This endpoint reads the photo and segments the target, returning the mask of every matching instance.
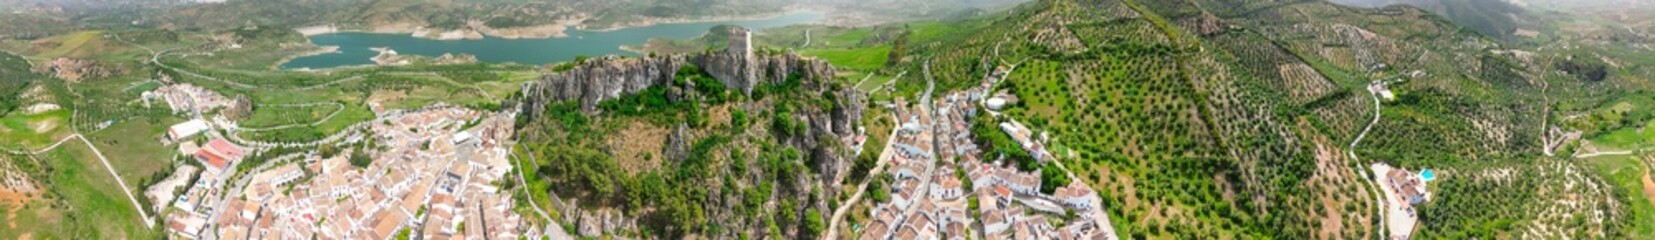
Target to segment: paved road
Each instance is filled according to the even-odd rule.
[[[244,191],[244,187],[249,184],[252,178],[251,175],[242,175],[234,184],[228,191],[221,192],[215,201],[217,204],[212,208],[215,212],[205,213],[208,217],[206,229],[217,229],[217,224],[222,213],[215,211],[222,211],[226,209],[229,197],[233,196]],[[247,174],[256,174],[264,171],[275,164],[280,163],[302,156],[301,153],[291,153],[286,155],[275,157],[248,171]],[[202,233],[204,239],[216,239],[218,232],[209,230]],[[227,177],[233,173],[226,172],[218,176],[221,178]],[[233,169],[236,166],[229,166]]]
[[[1034,209],[1059,214],[1066,214],[1062,206],[1044,198],[1037,196],[1031,199],[1024,199],[1031,196],[1019,194],[1015,197],[1020,201]],[[1110,239],[1119,239],[1117,233],[1108,215],[1101,210],[1088,211],[1093,214],[1093,217]],[[1084,181],[1067,168],[1058,157],[1053,157],[1051,161],[1054,164],[1066,174],[1071,181]],[[1015,65],[1011,67],[1015,70]],[[1039,205],[1041,204],[1050,204],[1048,205]],[[1008,69],[1008,77],[1010,71]]]
[[[839,208],[835,210],[830,219],[829,232],[821,239],[837,239],[840,222],[842,222],[849,209],[856,205],[861,200],[867,185],[872,180],[866,179],[856,187],[857,191],[845,202],[840,204]],[[888,164],[890,156],[894,155],[892,145],[896,141],[891,141],[897,133],[898,128],[893,128],[891,132],[887,137],[886,144],[876,161],[876,166],[870,169],[867,176],[872,179]],[[900,122],[900,119],[893,114],[892,118],[896,122]]]
[[[1374,103],[1374,117],[1359,135],[1352,141],[1347,149],[1347,153],[1352,162],[1357,162],[1358,158],[1355,151],[1358,144],[1372,129],[1377,124],[1381,117],[1381,105],[1376,93],[1371,88],[1367,88]],[[1384,201],[1382,193],[1377,193],[1373,191],[1367,191],[1374,198],[1373,204],[1381,219],[1380,225],[1389,220],[1382,201]],[[1375,180],[1373,175],[1365,173],[1361,173],[1369,188],[1378,191],[1383,191]],[[1374,227],[1374,229],[1382,229],[1383,225]]]

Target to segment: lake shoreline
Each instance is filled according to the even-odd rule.
[[[663,18],[647,19],[600,28],[591,28],[573,21],[582,19],[567,20],[546,24],[530,26],[506,28],[489,28],[484,26],[462,29],[433,29],[422,27],[406,27],[411,25],[404,23],[395,23],[372,27],[367,29],[359,28],[343,28],[334,24],[299,27],[293,29],[306,38],[321,35],[344,33],[403,34],[418,38],[444,41],[479,40],[491,37],[503,39],[545,39],[570,37],[569,31],[607,32],[669,24],[685,24],[732,21],[749,21],[775,18],[798,14],[826,14],[817,10],[792,10],[788,11],[757,14],[694,18]]]
[[[317,50],[286,56],[272,64],[269,68],[275,70],[282,70],[281,66],[294,59],[311,56],[336,53],[341,52],[339,46],[318,46]]]
[[[306,35],[309,44],[317,46],[337,46],[336,51],[316,52],[294,56],[280,63],[277,68],[286,70],[308,68],[315,70],[341,66],[374,64],[369,59],[375,55],[362,50],[371,47],[391,47],[403,55],[434,57],[447,53],[472,55],[482,62],[494,63],[513,62],[532,65],[549,64],[566,61],[578,56],[641,55],[636,49],[629,49],[628,45],[642,44],[656,38],[677,39],[691,39],[707,35],[709,29],[721,25],[737,25],[757,30],[790,25],[818,23],[825,15],[818,11],[792,11],[781,14],[752,15],[688,21],[666,21],[632,27],[597,30],[573,30],[557,37],[541,38],[510,38],[483,36],[479,39],[441,40],[407,34],[385,33],[379,31],[351,30],[327,25],[306,27],[294,29]]]

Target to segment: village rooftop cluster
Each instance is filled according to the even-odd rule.
[[[1080,181],[1059,187],[1050,195],[1040,193],[1041,180],[1039,171],[1027,172],[1004,166],[998,156],[988,156],[972,141],[971,122],[979,113],[978,105],[994,105],[990,109],[1002,107],[1007,101],[1002,98],[985,99],[992,86],[1012,70],[1001,68],[988,76],[982,86],[948,94],[937,103],[911,104],[900,98],[888,106],[894,110],[899,126],[879,160],[891,166],[883,171],[896,178],[890,189],[890,201],[876,204],[870,211],[871,221],[858,228],[858,239],[1115,239],[1116,235],[1100,205],[1102,200],[1092,189]],[[1045,149],[1044,144],[1033,138],[1033,131],[1013,120],[997,125],[1040,162],[1053,161],[1055,157]],[[1076,214],[1061,227],[1053,226],[1047,217],[1062,217],[1070,210]],[[960,179],[955,171],[965,171],[966,179]],[[968,204],[977,201],[976,213]]]
[[[165,218],[164,228],[173,238],[198,239],[296,239],[315,237],[322,239],[390,239],[401,233],[418,233],[430,239],[538,238],[542,232],[514,211],[516,200],[497,187],[514,168],[508,157],[515,113],[489,113],[465,108],[440,105],[418,110],[376,111],[378,118],[347,130],[364,129],[365,134],[351,134],[339,141],[325,143],[334,150],[328,153],[313,149],[266,159],[255,167],[242,161],[269,147],[244,147],[225,134],[234,134],[235,123],[219,116],[213,121],[203,120],[202,114],[234,105],[233,101],[210,91],[185,84],[173,84],[145,94],[146,98],[164,100],[174,112],[193,117],[170,127],[163,142],[175,145],[190,161],[178,162],[175,173],[152,185],[145,195]],[[352,157],[367,157],[367,166],[353,164]],[[268,143],[254,143],[261,146],[274,146]]]

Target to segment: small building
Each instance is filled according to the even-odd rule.
[[[918,134],[924,130],[924,126],[916,122],[910,122],[902,124],[901,129],[902,133],[907,134]]]
[[[168,222],[167,231],[174,237],[181,239],[198,239],[200,233],[207,223],[205,218],[197,214],[190,212],[173,212],[169,218]]]
[[[897,148],[898,154],[905,158],[914,159],[932,159],[933,157],[929,152],[925,150],[915,146],[903,143],[897,143],[892,145]]]
[[[972,191],[979,191],[983,189],[992,187],[995,182],[995,178],[994,174],[995,170],[993,166],[988,164],[977,164],[973,167],[969,167],[967,174],[972,182]]]
[[[1418,205],[1428,199],[1428,195],[1424,188],[1424,184],[1413,174],[1405,170],[1399,169],[1394,169],[1387,174],[1387,179],[1392,187],[1397,196],[1402,202],[1406,202],[1410,205]]]
[[[920,185],[919,180],[913,179],[903,179],[896,182],[894,190],[895,190],[891,196],[892,198],[891,204],[898,209],[905,211],[917,201],[921,196],[917,196]]]
[[[1082,181],[1072,181],[1069,185],[1057,188],[1054,192],[1054,197],[1068,207],[1080,210],[1089,210],[1098,206],[1101,199],[1098,198],[1093,190],[1085,185]]]
[[[298,165],[292,164],[286,164],[258,174],[254,176],[254,182],[257,183],[267,184],[272,187],[284,185],[303,177],[305,173],[303,171]]]
[[[934,175],[934,180],[930,182],[931,188],[930,193],[931,193],[938,198],[945,199],[956,199],[963,196],[964,192],[961,187],[962,181],[952,173],[946,172]]]
[[[206,121],[199,119],[193,119],[191,120],[173,125],[168,129],[167,136],[169,140],[176,141],[186,138],[210,129],[210,128]]]
[[[918,178],[919,174],[924,171],[923,163],[920,163],[911,161],[906,164],[901,164],[895,167],[894,171],[896,171],[894,175],[896,179],[901,179]]]
[[[986,104],[989,109],[997,111],[1003,110],[1007,103],[1006,99],[998,98],[991,98],[986,100]]]
[[[244,157],[244,152],[240,147],[221,138],[210,141],[196,152],[195,156],[197,160],[202,162],[209,172],[216,174],[221,173],[232,164],[240,160]]]
[[[1034,132],[1019,122],[1013,121],[1000,123],[1001,130],[1011,137],[1015,141],[1021,145],[1024,150],[1028,152],[1030,156],[1044,164],[1050,157],[1042,144],[1034,140]]]
[[[1039,174],[1039,170],[1027,173],[1019,172],[1015,169],[1011,168],[1002,168],[997,171],[996,175],[999,185],[1004,186],[1014,192],[1022,194],[1033,195],[1038,195],[1038,191],[1041,185]]]
[[[1388,101],[1396,100],[1395,94],[1382,82],[1377,81],[1370,84],[1369,89],[1372,92],[1376,94],[1381,98]]]
[[[462,131],[457,133],[453,135],[453,139],[452,144],[458,145],[473,139],[474,137],[472,133]]]

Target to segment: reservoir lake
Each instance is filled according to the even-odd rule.
[[[571,29],[567,31],[568,36],[564,37],[529,39],[509,39],[490,37],[468,40],[438,40],[414,37],[409,34],[392,34],[347,32],[323,34],[308,37],[312,43],[319,46],[339,46],[338,52],[299,57],[282,64],[281,69],[315,69],[374,64],[369,60],[378,54],[369,48],[387,47],[403,55],[416,55],[434,57],[447,53],[461,53],[475,55],[479,61],[494,63],[508,62],[537,65],[573,60],[577,56],[638,55],[619,48],[624,45],[640,45],[653,38],[690,39],[702,36],[712,27],[725,24],[741,26],[755,30],[783,26],[816,22],[824,17],[821,12],[795,12],[764,19],[669,23],[602,31],[594,31]]]

